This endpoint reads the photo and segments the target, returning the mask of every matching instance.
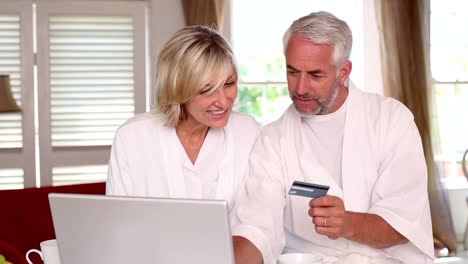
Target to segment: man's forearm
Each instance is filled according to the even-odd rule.
[[[247,239],[243,237],[237,236],[233,236],[233,243],[235,259],[235,263],[238,264],[262,264],[263,262],[263,258],[261,252],[256,248],[254,244]]]
[[[407,238],[402,235],[397,231],[381,217],[374,214],[358,213],[346,211],[346,218],[347,225],[344,231],[344,237],[359,243],[368,245],[377,248],[385,248],[408,242]]]

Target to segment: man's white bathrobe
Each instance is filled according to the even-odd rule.
[[[110,159],[106,189],[107,195],[184,198],[216,199],[227,200],[230,206],[244,183],[249,170],[248,161],[252,147],[260,131],[260,127],[252,116],[236,112],[231,112],[227,125],[223,128],[210,128],[195,164],[191,164],[182,146],[174,128],[165,126],[160,115],[153,113],[138,114],[119,128],[114,139]],[[200,183],[202,192],[190,183]],[[212,188],[211,194],[206,194],[205,188]]]
[[[359,255],[366,259],[382,260],[375,263],[385,262],[393,258],[405,263],[432,263],[433,255],[432,231],[427,190],[427,175],[421,140],[410,111],[396,100],[378,95],[363,92],[351,85],[346,104],[346,114],[342,152],[342,187],[335,181],[317,160],[316,149],[304,137],[302,128],[304,124],[300,115],[291,106],[280,119],[264,128],[252,151],[251,160],[251,173],[234,209],[233,235],[243,236],[248,239],[261,251],[265,264],[276,263],[276,258],[283,252],[308,252],[320,254],[329,259],[342,259],[349,255]],[[316,233],[311,218],[308,214],[308,199],[287,194],[294,180],[303,181],[330,186],[328,194],[337,196],[343,199],[346,210],[380,215],[394,228],[408,239],[408,243],[380,250],[342,238],[331,240],[326,236]]]

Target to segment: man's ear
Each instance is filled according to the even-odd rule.
[[[346,81],[347,81],[352,70],[352,65],[351,61],[347,60],[341,64],[339,71],[340,71],[339,74],[338,79],[340,84],[343,85],[344,85]]]

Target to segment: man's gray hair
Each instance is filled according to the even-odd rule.
[[[321,44],[332,45],[333,49],[333,62],[336,66],[340,66],[345,61],[349,60],[352,46],[352,34],[350,29],[346,22],[339,19],[331,13],[323,11],[314,12],[293,22],[284,35],[283,39],[284,51],[286,51],[289,39],[293,33],[298,33],[303,38],[317,44]]]

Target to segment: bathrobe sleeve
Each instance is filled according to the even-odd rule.
[[[378,167],[378,177],[371,195],[371,205],[369,213],[378,215],[385,219],[391,226],[408,239],[409,243],[388,248],[384,250],[389,254],[394,256],[407,263],[432,263],[433,254],[432,231],[427,189],[427,170],[421,141],[418,130],[413,120],[413,116],[409,110],[399,103],[394,103],[388,111],[382,111],[380,134],[380,163]]]
[[[227,173],[231,170],[234,174],[229,177],[233,179],[233,183],[229,183],[226,181],[227,186],[224,189],[223,193],[232,192],[230,205],[230,217],[232,217],[232,209],[234,208],[242,189],[245,184],[250,172],[249,160],[252,150],[257,138],[258,138],[261,130],[259,123],[252,117],[243,113],[233,112],[230,119],[229,127],[232,131],[231,136],[227,137],[229,147],[234,150],[232,154],[226,156],[232,156],[226,158],[225,162],[231,164],[222,169],[223,175]],[[230,165],[233,168],[229,168]]]
[[[131,181],[129,175],[129,171],[128,160],[127,155],[128,151],[125,147],[124,137],[122,137],[120,129],[118,130],[114,139],[111,151],[110,159],[108,168],[108,172],[106,184],[106,195],[127,196],[130,192]]]
[[[279,143],[275,136],[268,133],[278,128],[272,124],[265,127],[253,148],[250,159],[250,174],[236,204],[233,213],[232,235],[237,236],[241,236],[246,238],[250,241],[259,249],[263,256],[264,264],[274,263],[275,257],[279,255],[283,249],[285,244],[285,239],[283,223],[283,213],[286,201],[282,168],[279,152]]]

